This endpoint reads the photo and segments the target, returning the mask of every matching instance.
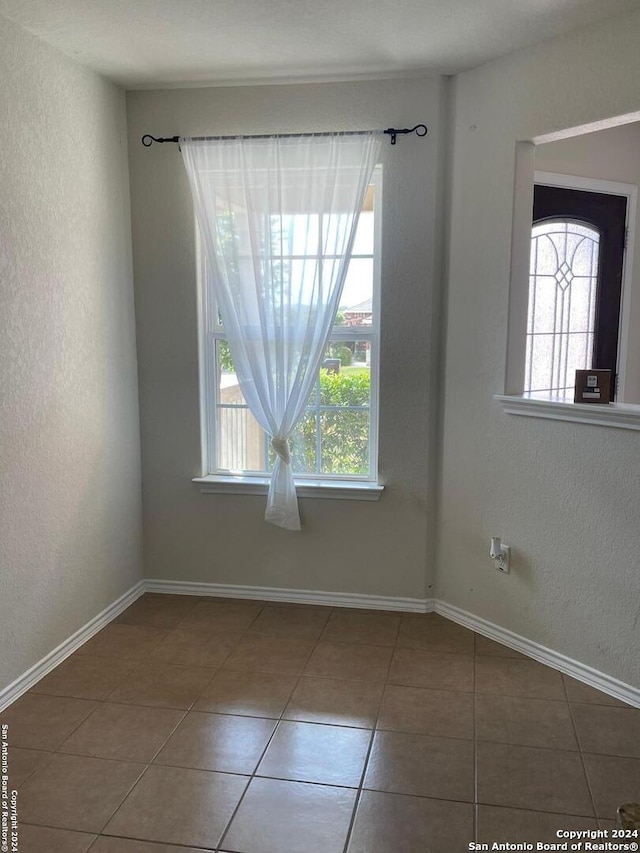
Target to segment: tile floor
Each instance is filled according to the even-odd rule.
[[[20,853],[186,853],[197,850],[244,853],[455,853],[468,850],[469,841],[554,841],[557,828],[610,828],[620,802],[640,799],[640,712],[436,615],[418,615],[165,595],[145,595],[3,713],[0,722],[9,724],[10,787],[19,789]]]

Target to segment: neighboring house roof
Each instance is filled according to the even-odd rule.
[[[353,306],[342,309],[345,314],[350,313],[372,313],[372,300],[371,298]]]

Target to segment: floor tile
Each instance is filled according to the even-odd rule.
[[[276,725],[275,721],[250,717],[190,712],[157,756],[154,763],[159,764],[240,774],[251,774],[255,770]]]
[[[399,614],[216,598],[146,595],[0,715],[0,722],[9,724],[10,784],[19,785],[24,852],[93,853],[223,853],[343,853],[359,783],[367,770],[347,853],[385,853],[389,849],[449,853],[473,839],[474,733],[477,740],[479,805],[477,809],[478,841],[556,840],[557,828],[595,829],[598,822],[610,827],[621,801],[640,801],[640,711],[436,615]],[[574,723],[584,755],[588,784],[575,736]]]
[[[572,712],[581,749],[586,752],[608,754],[606,755],[640,758],[640,709],[577,704],[572,706]]]
[[[60,746],[59,752],[102,758],[149,763],[166,741],[183,717],[184,711],[160,708],[104,703]]]
[[[180,628],[168,631],[166,637],[156,648],[150,656],[149,660],[184,665],[212,667],[217,668],[223,664],[242,636],[240,632],[221,635],[211,635],[206,632],[194,630],[185,630]]]
[[[215,849],[247,785],[248,777],[197,770],[158,766],[154,765],[149,768],[102,832],[106,835],[118,835],[136,839]]]
[[[238,644],[225,663],[225,668],[239,670],[244,670],[294,675],[301,674],[314,646],[314,641],[291,638],[254,636],[246,635]]]
[[[474,699],[473,694],[460,691],[446,691],[390,685],[386,686],[377,724],[377,729],[426,734],[435,736],[456,737],[474,739]]]
[[[295,638],[307,640],[314,640],[319,637],[329,617],[330,608],[307,608],[301,607],[293,608],[285,606],[267,606],[260,614],[251,625],[248,631],[248,635],[254,635]]]
[[[566,700],[561,673],[535,661],[524,659],[512,659],[504,657],[476,655],[476,692],[484,693],[556,700]]]
[[[300,722],[282,721],[257,769],[257,775],[292,780],[355,787],[360,784],[371,736],[371,731],[335,726],[329,726]]]
[[[357,808],[356,817],[347,853],[388,853],[392,851],[435,851],[459,851],[468,850],[468,843],[474,839],[473,816],[473,806],[469,804],[371,791],[364,791]]]
[[[445,690],[459,690],[472,693],[474,681],[474,660],[472,655],[463,655],[396,648],[394,653],[388,679],[390,684]]]
[[[383,682],[386,678],[393,649],[385,647],[345,643],[329,643],[320,641],[316,647],[305,669],[304,675],[379,682]]]
[[[563,674],[562,678],[565,684],[568,700],[573,703],[580,703],[612,706],[621,707],[629,707],[626,703],[568,676]]]
[[[342,679],[322,678],[303,676],[300,680],[283,715],[285,719],[373,729],[384,688],[382,684],[377,683]]]
[[[477,748],[478,803],[586,816],[594,816],[580,754],[573,752],[480,742]]]
[[[76,653],[60,664],[31,689],[32,693],[100,700],[105,698],[126,676],[132,669],[135,663],[119,659],[80,655]]]
[[[8,740],[12,746],[36,749],[55,750],[72,732],[98,706],[95,701],[30,693],[26,693],[0,715],[0,723],[9,725]]]
[[[18,788],[33,774],[35,770],[43,765],[51,756],[50,752],[13,747],[9,747],[7,759],[9,782],[10,789]]]
[[[96,836],[94,834],[90,834],[25,824],[20,824],[18,846],[20,853],[86,853]]]
[[[566,840],[557,836],[558,830],[594,830],[598,828],[595,819],[570,815],[483,805],[479,805],[477,814],[478,832],[478,842],[486,843],[503,842],[533,842],[558,843]]]
[[[524,655],[517,651],[477,633],[475,636],[475,648],[476,654],[481,655],[507,657],[526,659]]]
[[[474,751],[472,741],[414,734],[390,732],[376,732],[363,787],[380,791],[445,799],[473,802],[474,792]]]
[[[365,611],[357,612],[335,609],[329,619],[322,634],[322,640],[326,642],[338,642],[388,646],[395,646],[401,619],[400,614],[391,614],[369,613]]]
[[[419,649],[428,651],[464,654],[474,654],[474,632],[447,620],[425,618],[418,615],[405,614],[402,618],[402,622],[398,638],[398,648]]]
[[[342,853],[346,839],[357,792],[348,789],[268,779],[257,778],[252,781],[220,849],[256,853]]]
[[[193,609],[200,599],[194,596],[154,594],[145,594],[128,608],[113,621],[117,623],[148,625],[163,628],[173,627]]]
[[[135,668],[109,696],[110,702],[180,709],[188,709],[201,695],[215,673],[215,669],[207,668],[171,665],[162,663],[144,662]]]
[[[171,845],[167,845],[159,843],[103,836],[100,836],[91,849],[91,853],[213,853],[210,847],[208,851],[203,848],[197,848]]]
[[[564,701],[546,700],[484,694],[477,694],[476,699],[476,739],[501,743],[556,749],[573,750],[578,749],[568,703]]]
[[[252,602],[222,601],[199,601],[179,623],[177,627],[183,630],[203,631],[208,633],[217,634],[233,633],[245,631],[254,621],[265,606],[261,603]]]
[[[194,710],[269,718],[278,718],[282,713],[298,681],[297,676],[228,670],[223,670],[218,672],[194,706]]]
[[[615,819],[618,806],[626,802],[640,802],[640,759],[616,757],[602,755],[584,754],[584,761],[595,804],[596,812],[598,818]]]
[[[80,831],[98,833],[131,789],[144,770],[144,765],[68,755],[56,755],[30,777],[20,791],[20,817],[24,822]]]
[[[113,623],[106,626],[80,648],[76,654],[86,654],[101,657],[110,657],[119,658],[124,660],[137,661],[144,659],[154,650],[166,635],[166,630],[151,626]]]

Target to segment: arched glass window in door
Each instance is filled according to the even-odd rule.
[[[535,223],[532,232],[525,375],[525,393],[536,394],[560,399],[573,398],[575,369],[588,369],[592,367],[595,337],[600,235],[598,229],[583,222],[553,219]]]

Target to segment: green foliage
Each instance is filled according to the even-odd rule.
[[[339,358],[343,367],[351,365],[353,358],[353,352],[349,347],[343,344],[342,345],[333,343],[329,346],[330,358]]]
[[[218,355],[220,367],[224,372],[235,372],[235,368],[232,357],[229,345],[226,340],[220,340],[218,344]]]
[[[369,411],[352,411],[343,407],[369,405],[370,389],[370,375],[368,370],[337,374],[320,370],[320,405],[325,406],[335,406],[334,410],[308,411],[296,430],[291,442],[294,470],[298,473],[314,473],[316,468],[316,416],[320,418],[320,446],[323,473],[342,474],[365,474],[369,470]]]
[[[320,370],[320,404],[335,406],[357,406],[368,405],[370,389],[370,374],[368,370],[349,372],[332,373],[325,370]]]
[[[317,412],[313,408],[318,390],[313,393],[308,409],[291,438],[291,452],[293,468],[297,474],[316,474],[317,439],[316,422],[319,418],[321,463],[323,474],[367,474],[369,467],[369,427],[370,373],[368,369],[351,369],[336,374],[322,369],[319,376],[320,405],[335,407]],[[227,341],[220,341],[218,350],[220,367],[226,371],[233,371],[234,367]],[[275,453],[269,448],[270,466],[275,462]],[[348,407],[368,407],[359,411],[352,411]]]

